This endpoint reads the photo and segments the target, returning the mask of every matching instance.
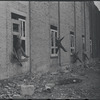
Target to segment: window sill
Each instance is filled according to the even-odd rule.
[[[58,58],[58,55],[51,55],[50,58]]]

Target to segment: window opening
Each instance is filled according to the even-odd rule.
[[[56,42],[56,40],[58,37],[57,27],[56,27],[52,25],[51,26],[51,56],[58,56],[57,49],[58,48]]]
[[[13,53],[15,56],[15,57],[21,66],[22,66],[21,62],[26,61],[27,61],[26,57],[27,58],[29,57],[25,54],[26,52],[26,22],[25,17],[12,13],[11,14],[12,21],[12,25],[13,39]],[[24,19],[21,19],[22,18]]]
[[[75,37],[74,32],[70,32],[70,42],[71,54],[71,56],[74,51],[75,53]]]

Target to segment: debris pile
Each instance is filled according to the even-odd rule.
[[[92,60],[91,60],[88,66],[89,66],[89,68],[93,69],[95,71],[99,71],[100,69],[100,60],[98,59],[94,59]]]
[[[4,99],[13,98],[14,95],[20,95],[20,87],[15,83],[7,80],[3,80],[5,81],[0,82],[1,83],[0,86],[0,99],[3,98]]]
[[[58,85],[65,85],[70,84],[81,83],[83,81],[81,79],[75,78],[70,78],[66,79],[63,79],[62,81],[62,79],[58,81]]]

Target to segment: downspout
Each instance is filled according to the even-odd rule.
[[[58,1],[58,33],[60,39],[60,1]],[[61,50],[59,48],[59,60],[58,58],[59,62],[59,66],[61,66]]]
[[[91,2],[90,0],[89,6],[90,16],[89,14],[90,22],[90,38],[93,43],[92,38],[93,31],[92,22],[92,9]],[[92,53],[90,53],[90,58],[92,58]]]
[[[84,2],[84,29],[85,41],[85,52],[86,50],[86,19],[85,16],[86,18],[85,13],[85,0]]]
[[[30,48],[30,70],[29,71],[31,75],[32,66],[31,63],[31,3],[30,2],[32,1],[29,1],[29,36]]]
[[[7,78],[9,78],[9,71],[8,58],[8,53],[7,55],[8,51],[8,47],[9,49],[8,44],[8,35],[7,31],[8,33],[7,28],[7,23],[8,25],[7,21],[7,17],[8,13],[7,15],[8,2],[6,2],[6,68],[7,66],[6,70],[7,74]]]
[[[76,11],[75,0],[74,3],[74,25],[75,37],[75,53],[76,51]]]

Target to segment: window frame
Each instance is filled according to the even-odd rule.
[[[70,31],[70,50],[71,50],[73,50],[75,52],[75,35],[74,32]],[[72,55],[72,51],[71,52],[71,56]],[[72,39],[73,39],[74,39],[73,41]],[[74,38],[72,38],[72,37],[73,37]],[[72,42],[74,43],[71,43]]]
[[[24,34],[22,30],[23,30],[23,25],[22,23],[21,30],[21,36],[22,34],[21,39],[24,40],[26,39],[26,20],[20,18],[18,19],[20,22],[20,26],[21,24],[21,22],[25,22],[25,36],[24,38]]]
[[[55,33],[57,33],[57,39],[58,39],[58,31],[56,29],[52,29],[52,28],[50,29],[50,35],[52,35],[53,36],[53,46],[52,46],[52,37],[51,37],[51,57],[58,57],[58,52],[56,53],[56,49],[59,48],[56,46],[56,41],[55,40],[56,40],[56,38],[55,38]],[[52,49],[54,49],[54,53],[52,53]],[[52,33],[53,32],[53,33]],[[53,34],[53,35],[52,34]]]
[[[12,19],[12,29],[13,35],[20,35],[20,30],[21,32],[20,27],[20,21],[18,20]],[[19,25],[19,31],[17,32],[13,31],[13,25],[14,23]]]
[[[90,54],[92,54],[92,40],[90,38]]]
[[[82,47],[83,53],[86,49],[85,38],[84,34],[83,36],[82,34]],[[84,48],[83,46],[84,44]]]
[[[21,37],[21,43],[24,39],[25,43],[25,53],[27,53],[26,48],[26,20],[24,19],[20,19],[22,18],[15,19],[11,18],[12,30],[13,37],[15,34],[15,36],[20,35]],[[13,24],[18,24],[19,25],[18,32],[13,31]],[[22,30],[21,27],[21,21],[24,22],[25,22],[25,37],[23,34],[23,30],[22,32],[23,28],[23,24],[22,26]],[[26,57],[22,56],[20,57],[23,59]],[[22,33],[22,34],[21,35],[21,33]],[[14,45],[14,44],[13,43],[13,45]]]
[[[24,42],[25,40],[25,50],[23,49],[26,54],[26,20],[24,19],[19,18],[18,20],[20,21],[20,27],[21,27],[20,31],[21,37],[21,44],[23,40]],[[25,37],[24,35],[23,28],[23,24],[21,24],[22,21],[22,23],[25,22]],[[26,57],[23,56],[20,58],[24,59]]]

